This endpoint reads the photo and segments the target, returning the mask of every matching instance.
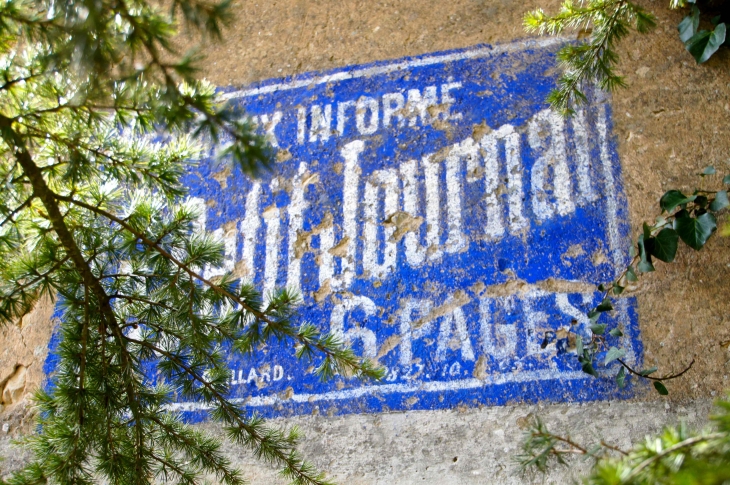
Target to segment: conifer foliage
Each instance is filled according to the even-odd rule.
[[[228,16],[228,4],[197,0],[174,0],[155,6],[140,0],[0,0],[0,314],[1,323],[10,324],[23,315],[43,296],[57,297],[61,309],[59,363],[50,390],[37,393],[41,430],[29,440],[36,460],[9,481],[14,484],[49,483],[201,483],[205,475],[227,484],[243,483],[243,475],[222,455],[219,441],[187,425],[166,407],[173,398],[205,402],[212,418],[224,423],[227,437],[278,467],[292,483],[317,484],[327,481],[295,452],[300,433],[272,428],[246,410],[245,406],[228,398],[229,377],[224,348],[250,355],[265,342],[290,345],[300,358],[314,359],[315,372],[324,377],[339,373],[377,378],[382,371],[358,357],[339,340],[311,325],[297,326],[291,321],[298,297],[284,290],[263,296],[255,288],[228,275],[206,280],[204,268],[221,265],[223,245],[195,226],[199,213],[185,201],[186,190],[180,179],[200,155],[200,139],[225,147],[220,154],[252,176],[268,162],[268,148],[245,121],[217,102],[214,88],[196,78],[195,56],[179,55],[172,46],[178,27],[204,38],[218,38]],[[152,380],[143,370],[154,359],[161,379]]]
[[[603,439],[588,443],[577,440],[568,435],[552,433],[545,424],[538,419],[532,420],[521,444],[521,451],[515,458],[522,472],[546,471],[555,464],[571,466],[570,456],[581,456],[591,464],[590,473],[580,482],[587,485],[718,484],[726,484],[730,478],[730,401],[727,396],[716,403],[717,411],[711,418],[712,427],[699,432],[693,432],[684,425],[666,426],[660,434],[646,437],[644,441],[636,443],[629,449],[623,449]]]
[[[565,114],[571,113],[573,103],[585,103],[586,99],[583,88],[594,81],[602,90],[611,91],[625,86],[624,78],[615,70],[618,59],[616,49],[618,42],[628,34],[632,27],[643,34],[655,27],[655,17],[636,4],[627,0],[601,0],[579,1],[565,0],[559,13],[550,17],[541,8],[525,15],[524,24],[527,31],[541,34],[558,35],[567,29],[577,29],[587,37],[587,41],[567,45],[560,49],[558,56],[563,72],[558,82],[558,86],[549,96],[547,100],[557,110]]]
[[[558,81],[558,86],[550,94],[547,99],[553,108],[565,115],[571,115],[575,106],[584,103],[587,99],[583,91],[588,86],[594,83],[604,91],[613,91],[627,86],[625,80],[617,68],[619,60],[618,45],[633,29],[642,34],[650,32],[656,25],[656,19],[653,13],[628,0],[562,0],[560,11],[554,15],[547,14],[540,8],[527,13],[524,18],[524,25],[527,32],[554,36],[573,30],[578,32],[578,42],[567,44],[559,50],[557,56],[563,71]],[[708,61],[721,46],[728,45],[725,22],[722,14],[711,16],[712,30],[702,29],[700,4],[706,16],[716,12],[723,3],[710,0],[669,0],[669,8],[675,9],[691,7],[691,11],[677,26],[679,39],[698,64]]]

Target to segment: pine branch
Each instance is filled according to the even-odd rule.
[[[33,187],[34,192],[43,204],[48,214],[51,224],[68,253],[70,258],[82,274],[85,282],[92,290],[99,301],[105,314],[114,317],[104,290],[91,272],[76,242],[67,227],[52,192],[46,183],[38,167],[34,162],[25,145],[24,141],[12,128],[12,120],[0,114],[0,133],[5,142],[14,149],[16,158]]]
[[[627,0],[592,0],[587,7],[576,7],[572,1],[565,0],[559,14],[548,18],[542,10],[537,10],[526,15],[524,23],[527,31],[542,34],[557,35],[567,28],[581,28],[592,33],[589,42],[562,47],[557,55],[564,69],[564,73],[559,79],[557,88],[548,96],[548,100],[554,108],[566,115],[572,113],[572,106],[586,102],[586,97],[583,91],[584,86],[595,81],[601,89],[609,91],[625,86],[623,78],[614,71],[619,57],[613,49],[616,43],[628,34],[628,24],[633,23],[636,30],[641,33],[651,30],[655,25],[655,18],[637,5]]]
[[[33,190],[44,205],[53,228],[59,239],[67,251],[76,268],[82,275],[85,284],[95,295],[101,310],[101,320],[110,330],[121,346],[120,358],[123,365],[127,370],[124,374],[126,391],[129,397],[129,407],[135,418],[135,425],[137,440],[137,459],[135,463],[135,470],[139,478],[145,475],[141,465],[141,455],[144,450],[143,446],[144,438],[141,420],[141,414],[135,388],[131,381],[132,367],[130,357],[124,346],[124,337],[118,324],[107,295],[99,280],[94,276],[84,258],[75,240],[68,229],[57,203],[57,199],[46,183],[26,147],[23,140],[12,128],[12,121],[8,118],[0,115],[0,134],[8,145],[15,148],[16,159],[32,184]],[[82,332],[88,332],[88,326],[85,322]]]
[[[329,346],[322,343],[313,341],[288,326],[283,326],[269,317],[267,313],[251,306],[247,302],[206,278],[181,261],[141,232],[137,230],[127,222],[111,213],[100,208],[75,199],[72,197],[55,194],[56,199],[76,205],[106,218],[118,224],[146,245],[159,253],[169,261],[173,263],[190,276],[204,284],[220,295],[239,305],[246,311],[254,315],[257,319],[282,332],[288,337],[298,341],[302,345],[308,348],[314,347],[323,354],[355,372],[364,376],[377,379],[382,376],[382,370],[370,366],[366,360],[354,362],[337,349],[338,345]]]
[[[196,461],[200,461],[201,457],[205,459],[205,463],[219,476],[227,483],[231,484],[244,483],[239,474],[231,471],[229,468],[229,463],[227,459],[211,450],[203,448],[198,441],[194,440],[191,431],[185,427],[186,433],[174,428],[170,422],[165,422],[156,415],[150,415],[149,419],[161,428],[167,436],[166,440],[173,438],[178,442],[185,444],[189,450],[187,454],[190,458]],[[219,447],[215,446],[216,452]]]
[[[638,476],[643,470],[665,457],[682,449],[694,446],[699,443],[714,439],[727,438],[726,434],[718,432],[719,433],[711,433],[706,435],[702,435],[686,439],[661,451],[641,462],[638,466],[634,467],[630,474],[626,477],[625,482],[631,483],[629,482]]]
[[[176,355],[145,340],[140,340],[129,337],[125,337],[128,341],[141,346],[146,347],[155,352],[166,357],[169,361],[173,362],[199,383],[208,391],[222,411],[221,415],[226,417],[229,424],[234,425],[245,431],[254,442],[258,444],[258,449],[265,449],[269,451],[269,456],[294,474],[298,483],[316,485],[326,485],[330,483],[323,480],[317,475],[311,474],[303,463],[292,457],[292,447],[274,443],[266,436],[261,434],[241,417],[240,410],[235,406],[201,375]]]
[[[15,208],[11,210],[2,222],[0,222],[0,227],[5,226],[9,222],[16,222],[12,219],[17,215],[26,208],[29,207],[32,202],[36,197],[35,194],[31,194],[25,201]]]

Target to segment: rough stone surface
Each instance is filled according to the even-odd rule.
[[[438,411],[424,411],[371,415],[352,415],[330,418],[323,416],[305,416],[282,420],[272,420],[271,424],[282,426],[299,426],[305,436],[301,452],[320,469],[326,471],[336,483],[351,485],[480,484],[568,484],[587,469],[588,462],[578,459],[571,460],[571,467],[556,467],[547,475],[521,475],[514,463],[519,441],[530,418],[538,415],[555,432],[568,432],[577,442],[594,443],[602,439],[612,445],[625,448],[647,435],[659,432],[663,426],[683,422],[693,429],[702,429],[712,408],[710,399],[675,402],[599,402],[594,403],[515,406]],[[244,449],[228,445],[226,451],[234,463],[240,466],[252,484],[285,484],[276,470],[259,462]],[[1,470],[3,474],[20,467],[29,454],[15,445],[6,437],[0,439],[0,456],[4,457]],[[222,432],[218,426],[209,423],[201,426],[207,431],[216,434]]]
[[[684,422],[691,427],[702,428],[711,407],[710,400],[700,400],[686,403],[628,402],[604,402],[564,405],[511,406],[445,411],[425,411],[372,415],[353,415],[334,418],[319,417],[299,417],[276,423],[288,426],[299,425],[306,437],[302,449],[303,454],[321,469],[328,471],[337,483],[350,485],[481,484],[566,484],[586,470],[588,463],[581,458],[572,460],[570,468],[556,467],[547,475],[520,475],[513,461],[526,425],[531,417],[538,416],[555,432],[570,432],[571,437],[580,442],[593,444],[602,439],[615,446],[625,447],[649,434],[659,432],[664,425]],[[241,465],[253,483],[284,483],[276,474],[276,470],[260,466],[249,454],[230,448],[232,459]],[[216,432],[215,426],[207,425],[208,430]]]
[[[497,408],[336,417],[300,417],[283,424],[301,424],[308,438],[303,447],[304,454],[344,484],[400,483],[530,483],[512,475],[511,461],[527,414],[539,415],[550,425],[572,430],[574,437],[603,435],[608,441],[622,446],[681,418],[701,427],[710,410],[709,400],[728,385],[730,299],[725,298],[730,278],[730,239],[717,237],[700,253],[684,248],[673,265],[659,265],[657,272],[645,278],[638,292],[639,316],[648,365],[656,364],[668,372],[679,369],[695,356],[697,361],[692,371],[669,386],[671,395],[658,401],[650,390],[633,402],[602,402],[577,405],[509,406]],[[240,85],[273,77],[485,43],[500,43],[526,37],[520,25],[523,12],[538,5],[537,1],[454,0],[449,2],[399,0],[386,2],[344,0],[339,2],[305,0],[251,1],[233,2],[239,16],[227,33],[225,44],[206,47],[205,75],[218,85]],[[694,175],[710,163],[722,173],[730,171],[730,52],[724,48],[705,65],[697,66],[677,38],[676,26],[684,14],[666,10],[666,2],[640,1],[658,15],[658,29],[648,36],[631,35],[620,44],[621,68],[630,87],[614,94],[614,132],[617,136],[633,231],[658,214],[657,199],[669,188],[695,188],[701,181]],[[13,401],[0,413],[2,437],[27,429],[27,395],[41,384],[41,369],[51,328],[51,305],[45,303],[18,325],[0,328],[0,383],[6,388],[19,365],[26,369],[24,397],[9,392]],[[231,451],[255,483],[284,483],[270,470],[239,450]],[[24,457],[3,438],[0,443],[3,473],[17,466]],[[558,472],[544,483],[566,483],[567,477]],[[553,12],[558,2],[551,0],[538,4]],[[702,181],[707,188],[719,186],[719,178]]]
[[[44,378],[42,369],[48,350],[48,343],[52,327],[51,318],[53,307],[51,302],[44,300],[37,305],[36,309],[24,317],[15,325],[8,325],[0,328],[0,396],[2,400],[2,412],[0,412],[0,437],[26,432],[32,429],[32,410],[29,406],[29,395],[39,387]]]
[[[5,384],[2,395],[2,402],[6,405],[20,402],[21,399],[23,399],[26,382],[26,367],[22,365],[18,365],[13,373],[9,378]]]

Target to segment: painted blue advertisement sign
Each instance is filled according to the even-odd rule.
[[[627,262],[629,242],[620,166],[612,140],[610,106],[602,93],[591,92],[588,103],[567,120],[549,110],[544,100],[556,81],[555,39],[453,51],[271,81],[223,94],[228,101],[246,112],[278,151],[274,169],[257,179],[247,178],[235,167],[210,159],[187,177],[193,201],[205,209],[200,223],[224,240],[227,260],[221,268],[205,268],[207,278],[229,271],[263,289],[265,296],[278,287],[292,288],[302,296],[299,318],[337,333],[359,353],[387,367],[383,382],[364,382],[343,375],[323,383],[294,358],[294,349],[272,343],[250,358],[230,354],[232,395],[266,416],[319,412],[333,414],[488,405],[541,400],[566,401],[621,397],[614,383],[582,373],[575,354],[575,333],[589,337],[587,313],[600,299],[594,284],[610,281]],[[621,327],[628,361],[642,357],[633,299],[625,298],[606,319],[610,328]],[[197,413],[203,410],[195,403],[177,403],[176,409]]]

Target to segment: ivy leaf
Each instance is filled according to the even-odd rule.
[[[653,228],[654,227],[649,226],[645,221],[643,224],[643,235],[645,240],[647,240],[651,238],[651,232]]]
[[[698,32],[685,42],[686,49],[692,54],[698,64],[705,62],[714,54],[725,41],[726,33],[726,28],[725,23],[719,23],[712,32],[704,30]]]
[[[623,336],[623,333],[618,328],[614,328],[608,333],[612,336],[615,337],[619,337]]]
[[[638,241],[640,260],[637,266],[638,270],[643,273],[647,272],[651,272],[655,270],[653,265],[651,261],[651,254],[647,252],[644,239],[644,235],[643,234],[639,236]]]
[[[696,218],[686,217],[680,218],[675,220],[676,228],[680,238],[689,246],[696,250],[700,250],[705,244],[707,240],[717,228],[716,218],[711,213],[705,213]]]
[[[583,343],[581,335],[577,335],[576,338],[576,349],[577,355],[581,356],[583,353]]]
[[[687,197],[681,192],[677,190],[670,190],[663,195],[660,200],[660,208],[665,211],[669,213],[673,210],[678,206],[695,200],[696,196],[691,196]]]
[[[620,349],[615,347],[611,347],[606,354],[604,361],[604,365],[608,365],[612,361],[622,358],[626,353],[625,349]]]
[[[638,278],[633,268],[634,267],[629,266],[627,269],[626,273],[626,277],[629,282],[634,282],[638,281]]]
[[[677,190],[669,190],[662,195],[659,202],[660,208],[664,211],[670,212],[674,208],[682,201],[687,198],[683,193]]]
[[[596,307],[595,311],[600,312],[604,312],[611,311],[613,308],[612,302],[609,298],[606,298]]]
[[[665,228],[657,234],[657,236],[646,242],[651,242],[651,254],[660,260],[665,262],[670,263],[674,260],[678,246],[679,234],[673,229],[669,228]]]
[[[723,184],[730,184],[730,175],[725,175],[722,181]]]
[[[645,369],[639,372],[640,375],[645,377],[657,371],[659,369],[656,367],[652,367],[648,369]]]
[[[659,394],[665,396],[669,394],[668,390],[667,389],[663,384],[662,382],[658,381],[654,381],[653,384],[655,388]]]
[[[625,382],[626,376],[626,372],[624,367],[621,367],[617,375],[616,376],[616,382],[619,389],[623,389],[626,385]]]
[[[728,194],[726,190],[722,190],[717,192],[715,198],[708,208],[713,211],[718,211],[726,207],[730,206],[730,201],[728,198]]]
[[[597,335],[602,335],[605,331],[607,325],[605,324],[594,324],[589,327],[592,332]]]
[[[703,172],[698,175],[702,175],[700,176],[714,175],[716,172],[714,166],[707,166],[703,171]]]
[[[699,17],[700,13],[698,8],[695,5],[692,9],[692,13],[683,19],[678,26],[679,36],[682,42],[686,44],[686,43],[696,32],[699,25]]]
[[[582,364],[582,371],[593,376],[598,377],[598,375],[590,361],[584,361]]]

